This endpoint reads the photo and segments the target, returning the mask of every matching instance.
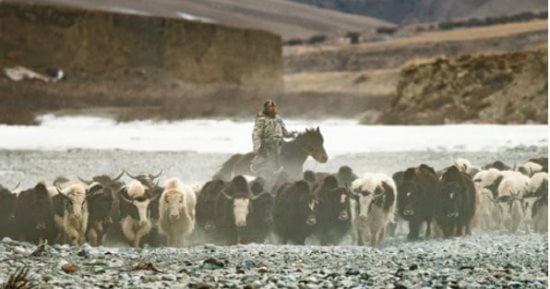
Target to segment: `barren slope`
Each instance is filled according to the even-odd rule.
[[[93,10],[103,10],[141,14],[149,14],[170,17],[193,19],[201,21],[210,21],[233,26],[248,28],[261,29],[274,32],[281,35],[285,39],[297,37],[303,38],[318,34],[326,34],[350,31],[364,31],[374,27],[388,24],[387,22],[364,16],[352,15],[326,9],[317,8],[309,5],[305,5],[283,0],[241,0],[237,1],[229,0],[164,0],[146,1],[124,0],[22,0],[15,2],[54,3],[81,7]]]

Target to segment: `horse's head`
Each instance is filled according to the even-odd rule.
[[[310,156],[312,157],[317,161],[321,163],[326,163],[328,159],[327,154],[323,145],[324,141],[323,137],[320,131],[319,126],[315,129],[308,129],[304,132],[299,134],[297,137],[302,143],[303,150]]]

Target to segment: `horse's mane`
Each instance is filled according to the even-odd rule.
[[[322,139],[322,135],[320,132],[319,128],[307,128],[305,131],[301,132],[298,133],[296,137],[293,141],[299,142],[302,141],[308,137],[312,136],[310,135],[318,134]],[[291,140],[290,142],[292,142]]]

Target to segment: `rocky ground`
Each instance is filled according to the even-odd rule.
[[[407,242],[403,240],[404,236],[388,240],[381,248],[345,246],[334,247],[257,245],[221,247],[208,244],[179,249],[167,248],[146,248],[142,249],[97,247],[46,246],[42,252],[35,253],[37,246],[4,239],[0,244],[0,281],[7,281],[8,275],[23,267],[29,268],[29,278],[40,288],[274,288],[548,288],[548,238],[544,235],[511,235],[494,233],[444,240],[435,239],[427,241]]]

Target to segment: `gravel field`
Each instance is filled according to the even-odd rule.
[[[443,240],[435,239],[426,241],[410,242],[403,241],[404,236],[388,240],[382,248],[343,246],[334,247],[254,245],[222,247],[205,244],[181,249],[161,248],[147,248],[141,249],[96,247],[47,246],[40,256],[30,257],[36,246],[4,239],[0,244],[0,280],[6,281],[9,274],[24,266],[30,268],[30,278],[40,288],[278,288],[548,288],[548,236],[534,234],[526,235],[511,235],[495,233]]]
[[[0,244],[0,284],[7,281],[9,275],[24,266],[28,266],[31,280],[40,288],[329,288],[548,288],[548,239],[546,235],[530,234],[483,233],[477,232],[472,236],[444,240],[434,239],[408,243],[403,235],[388,240],[379,248],[347,246],[323,247],[311,245],[300,246],[254,245],[224,247],[202,244],[181,249],[151,248],[138,249],[115,247],[75,247],[55,245],[49,246],[38,256],[30,256],[37,246],[4,239]],[[132,173],[155,173],[162,168],[164,177],[178,176],[186,182],[203,182],[208,180],[222,162],[227,158],[228,154],[201,154],[189,152],[148,152],[85,150],[55,151],[7,151],[0,151],[0,184],[10,187],[20,181],[23,187],[33,186],[40,179],[51,181],[58,175],[90,177],[102,173],[115,174],[126,168]],[[528,159],[547,155],[547,147],[530,146],[492,152],[458,152],[440,151],[369,153],[343,155],[331,158],[327,164],[318,164],[308,160],[305,167],[319,171],[334,171],[341,165],[349,165],[358,173],[373,172],[390,173],[425,162],[439,170],[447,166],[459,157],[469,158],[476,166],[499,160],[512,165],[524,162]]]

